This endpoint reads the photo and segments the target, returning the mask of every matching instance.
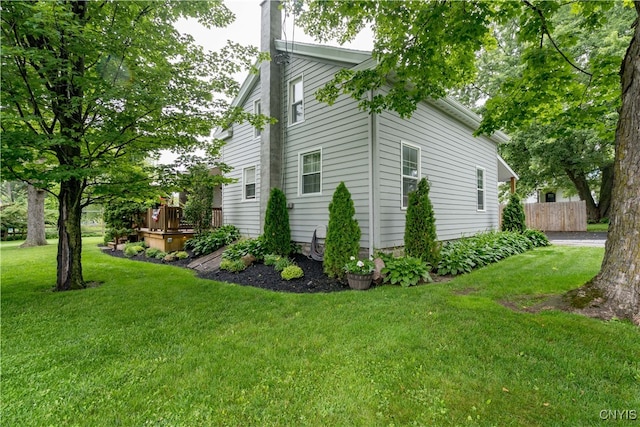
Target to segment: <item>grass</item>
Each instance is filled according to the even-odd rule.
[[[605,224],[599,223],[595,224],[587,224],[587,231],[590,232],[607,232],[609,227],[608,223]]]
[[[55,275],[55,245],[21,250],[14,241],[1,246],[2,324],[2,424],[26,426],[57,425],[180,425],[374,425],[567,426],[600,424],[600,410],[640,410],[640,331],[626,322],[604,322],[555,311],[532,314],[513,312],[497,302],[560,292],[577,287],[597,272],[604,251],[600,248],[547,247],[514,257],[446,283],[408,288],[385,286],[368,291],[302,295],[278,293],[199,279],[189,270],[110,257],[96,249],[97,238],[85,239],[84,270],[86,280],[103,282],[101,286],[81,291],[56,294],[50,291]]]

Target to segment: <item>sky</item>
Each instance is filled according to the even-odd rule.
[[[250,45],[260,48],[260,30],[261,0],[226,0],[225,4],[236,16],[235,21],[229,26],[222,28],[207,28],[198,23],[195,19],[183,19],[177,22],[175,26],[178,31],[189,34],[194,37],[195,41],[206,49],[214,51],[223,48],[228,40],[245,45]],[[319,43],[310,36],[304,33],[301,28],[294,26],[293,17],[284,17],[283,33],[287,40],[308,43]],[[352,42],[343,46],[352,49],[371,50],[373,45],[370,31],[365,31]],[[177,157],[169,152],[163,152],[158,163],[170,163]],[[248,72],[235,76],[240,84],[246,78]],[[338,42],[329,42],[328,45],[339,46]]]

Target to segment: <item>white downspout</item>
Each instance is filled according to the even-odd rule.
[[[374,209],[375,211],[374,200],[374,146],[374,114],[376,113],[369,112],[368,119],[368,161],[369,201],[368,219],[369,221],[369,255],[374,256],[375,223],[374,222],[375,218]],[[369,93],[369,100],[371,101],[373,97],[373,89]]]

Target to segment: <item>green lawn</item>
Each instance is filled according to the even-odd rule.
[[[609,227],[609,223],[605,224],[598,223],[596,224],[587,224],[587,231],[592,232],[607,232]]]
[[[600,424],[601,410],[634,410],[640,418],[640,329],[624,322],[603,322],[555,311],[532,314],[513,312],[499,304],[499,300],[521,301],[521,296],[558,293],[579,286],[597,272],[604,251],[600,248],[541,248],[445,283],[408,288],[385,286],[365,292],[352,291],[330,294],[286,294],[198,279],[189,270],[112,258],[96,249],[97,238],[85,239],[84,270],[86,280],[102,282],[101,286],[77,292],[51,293],[55,272],[55,246],[19,250],[14,242],[1,245],[2,327],[2,426],[79,425],[85,426],[328,425],[583,426]]]

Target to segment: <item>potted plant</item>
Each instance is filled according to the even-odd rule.
[[[369,259],[360,260],[353,256],[351,256],[349,261],[345,264],[344,268],[350,288],[358,290],[365,290],[370,287],[375,267],[373,260]]]

